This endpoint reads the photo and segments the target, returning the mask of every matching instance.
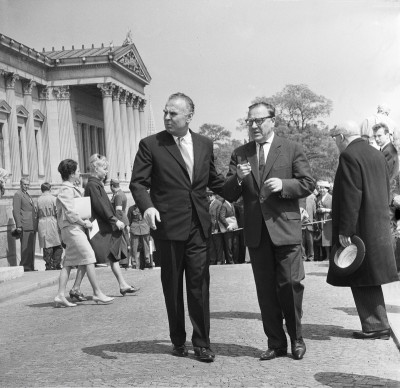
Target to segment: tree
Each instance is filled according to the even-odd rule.
[[[310,90],[307,85],[302,84],[298,85],[286,85],[283,90],[272,97],[271,99],[278,111],[278,115],[290,126],[294,126],[299,130],[304,130],[308,125],[313,124],[315,120],[321,117],[329,116],[332,110],[332,101],[321,95],[318,95]]]
[[[221,144],[227,141],[231,136],[231,132],[220,125],[216,124],[206,124],[208,123],[201,125],[199,129],[199,134],[205,136],[209,138],[216,144]]]

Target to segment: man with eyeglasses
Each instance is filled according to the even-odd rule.
[[[211,223],[206,192],[207,187],[216,194],[221,194],[224,181],[223,176],[217,173],[214,163],[213,144],[211,140],[188,129],[194,113],[194,102],[183,93],[175,93],[169,97],[164,110],[164,120],[165,130],[141,140],[134,164],[130,186],[134,199],[150,228],[161,263],[161,278],[169,323],[170,336],[173,346],[172,352],[175,356],[184,357],[188,356],[188,351],[185,345],[186,339],[183,291],[183,277],[185,273],[188,312],[193,326],[192,341],[196,358],[204,362],[213,362],[215,357],[210,347],[209,332],[210,328],[209,293],[209,241],[211,234]]]
[[[24,267],[24,272],[36,270],[34,267],[35,255],[36,233],[38,224],[37,212],[37,208],[28,192],[30,184],[29,179],[24,177],[20,181],[20,190],[16,191],[13,198],[13,215],[16,226],[16,230],[19,234],[21,239],[21,260],[20,265]]]
[[[260,360],[269,360],[287,355],[287,340],[283,326],[283,315],[290,338],[293,359],[302,359],[306,351],[306,346],[303,340],[301,323],[303,291],[304,287],[301,283],[304,277],[304,271],[301,250],[302,231],[299,204],[299,198],[307,197],[314,190],[315,185],[307,159],[300,145],[274,134],[275,118],[275,110],[273,106],[263,101],[249,106],[247,122],[252,141],[234,150],[231,159],[223,196],[233,203],[242,195],[244,206],[244,226],[245,240],[249,250],[265,334],[268,338],[268,349],[260,355]]]

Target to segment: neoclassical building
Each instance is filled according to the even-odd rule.
[[[13,228],[12,207],[12,196],[18,188],[21,177],[29,177],[31,182],[30,193],[35,197],[39,196],[41,183],[50,182],[56,190],[61,181],[57,168],[60,161],[69,158],[78,160],[82,174],[88,171],[88,159],[91,154],[98,153],[106,155],[110,162],[109,177],[118,177],[126,189],[129,181],[131,169],[140,139],[148,135],[145,114],[145,87],[150,84],[151,78],[129,34],[121,46],[79,48],[45,51],[39,52],[0,33],[0,166],[10,172],[6,187],[6,193],[0,200],[0,266],[13,265],[15,250],[9,231]]]

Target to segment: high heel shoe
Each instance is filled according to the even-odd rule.
[[[76,307],[77,305],[78,304],[71,303],[66,300],[64,296],[64,299],[60,299],[60,298],[56,296],[54,299],[55,305],[55,307]]]
[[[140,290],[138,289],[140,288],[135,288],[134,286],[130,286],[129,288],[124,289],[120,289],[120,292],[122,296],[126,296],[124,295],[128,293],[132,294]]]
[[[80,302],[85,301],[87,301],[87,299],[82,292],[78,291],[75,291],[71,289],[69,293],[71,300],[75,299]]]
[[[100,297],[93,296],[93,301],[97,304],[111,304],[113,302],[114,298],[110,297],[105,297],[104,299],[98,298]]]

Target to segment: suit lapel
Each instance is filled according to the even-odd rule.
[[[279,140],[275,135],[271,145],[264,168],[261,179],[261,186],[265,180],[266,177],[270,171],[274,163],[281,152],[281,144]]]
[[[186,165],[183,158],[181,153],[172,135],[171,135],[167,132],[165,132],[165,136],[162,144],[166,149],[180,165],[183,168],[189,178],[189,176],[187,172]]]
[[[253,141],[249,143],[245,150],[247,159],[251,166],[251,170],[254,178],[257,183],[257,184],[260,189],[260,182],[258,164],[256,148],[256,144],[255,141]]]

